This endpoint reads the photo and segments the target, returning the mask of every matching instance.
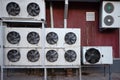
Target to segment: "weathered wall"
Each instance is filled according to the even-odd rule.
[[[68,27],[71,28],[81,28],[82,34],[81,33],[82,38],[81,42],[82,46],[113,46],[113,54],[115,58],[118,58],[119,56],[119,30],[117,29],[113,29],[105,30],[101,32],[99,28],[99,8],[100,4],[98,3],[89,3],[75,2],[71,2],[69,3],[68,20]],[[63,28],[64,11],[64,2],[53,2],[53,11],[54,17],[53,15],[54,19],[54,26],[58,28]],[[95,21],[87,22],[86,19],[86,12],[95,12]],[[49,8],[50,6],[48,1],[46,4],[47,8],[46,6],[47,12],[46,10],[47,20],[47,26],[50,27],[50,10]]]

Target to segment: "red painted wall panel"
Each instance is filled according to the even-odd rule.
[[[71,2],[69,3],[68,20],[68,27],[71,28],[80,28],[81,30],[81,34],[82,38],[81,42],[82,46],[113,46],[113,54],[115,58],[119,57],[119,30],[117,29],[112,29],[101,31],[100,32],[99,25],[99,3],[87,3],[73,2],[75,3]],[[54,26],[58,28],[63,28],[64,12],[64,2],[54,2],[53,5],[54,21]],[[86,12],[95,12],[95,21],[91,21],[91,22],[86,21]],[[46,10],[47,8],[47,26],[50,27],[50,14],[49,3],[45,4],[47,5]]]

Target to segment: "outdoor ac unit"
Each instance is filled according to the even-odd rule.
[[[112,49],[112,47],[110,46],[83,46],[82,51],[82,60],[83,64],[113,64],[113,57],[112,52],[113,54]]]
[[[41,58],[41,49],[29,48],[30,49],[16,48],[5,48],[4,51],[5,56],[4,54],[4,61],[5,59],[4,64],[5,65],[9,65],[13,66],[11,65],[20,66],[18,65],[25,66],[23,65],[27,66],[32,65],[30,66],[34,65],[32,66],[37,65],[39,65],[37,66],[42,65]]]
[[[100,22],[100,28],[120,28],[120,21],[119,23],[120,19],[120,12],[119,8],[120,4],[120,1],[103,1],[102,3],[101,14],[100,12],[101,17]]]
[[[80,33],[80,29],[72,29],[68,28],[66,29],[56,28],[52,29],[50,28],[46,28],[45,33],[46,40],[45,43],[45,47],[79,47],[80,45],[80,40],[81,38]]]
[[[45,1],[43,0],[21,0],[23,1],[19,0],[1,0],[1,4],[2,2],[1,6],[2,8],[1,9],[1,13],[0,17],[4,19],[15,19],[20,20],[18,19],[23,20],[45,20]]]
[[[5,47],[41,47],[41,29],[37,28],[15,28],[11,27],[10,29],[10,27],[6,27],[5,29],[4,44]]]
[[[60,49],[46,49],[45,52],[46,57],[45,61],[45,65],[52,66],[58,65],[56,66],[60,65],[58,66],[80,66],[80,47],[76,48],[72,48]]]

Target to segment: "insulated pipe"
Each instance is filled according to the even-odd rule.
[[[64,11],[64,28],[67,28],[67,23],[68,11],[68,0],[65,0],[65,4]]]
[[[120,28],[119,30],[119,59],[120,57]]]
[[[51,1],[50,4],[50,18],[51,24],[51,28],[54,28],[54,24],[53,11],[53,5]]]

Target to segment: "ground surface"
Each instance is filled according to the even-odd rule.
[[[20,73],[9,72],[9,73],[4,74],[4,80],[44,80],[43,76],[40,76],[42,75],[37,73],[37,75],[33,73],[32,74]],[[82,80],[109,80],[109,78],[108,74],[104,75],[103,73],[83,73],[81,79]],[[54,75],[52,76],[48,76],[48,80],[79,80],[79,77],[77,76],[66,76]],[[111,78],[112,76],[112,80],[120,80],[120,73],[112,73],[111,76],[112,74]]]

